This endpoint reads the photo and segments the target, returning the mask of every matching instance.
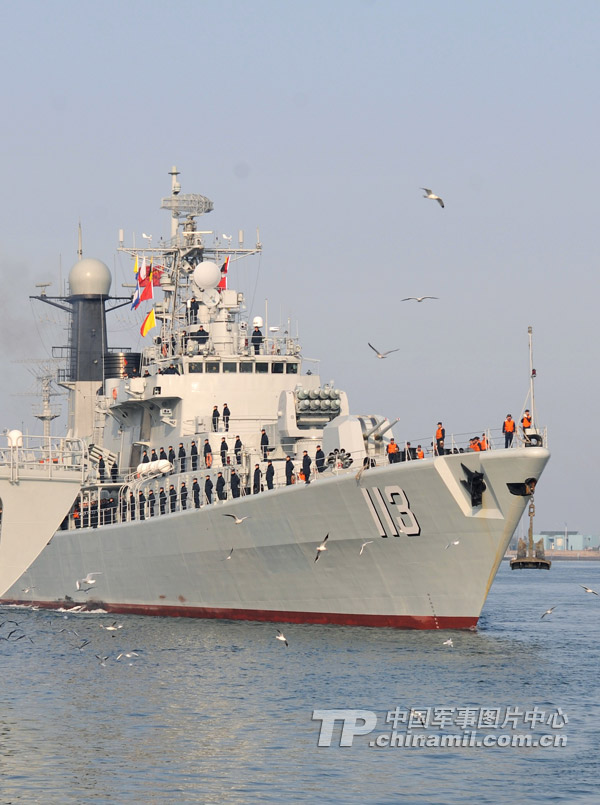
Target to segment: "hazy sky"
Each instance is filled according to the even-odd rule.
[[[1,425],[36,428],[30,413],[33,398],[14,395],[35,388],[26,358],[48,356],[51,344],[67,343],[57,313],[28,299],[39,282],[52,281],[55,294],[76,258],[78,220],[83,223],[85,256],[99,257],[115,270],[113,293],[120,294],[131,264],[116,254],[117,233],[168,235],[170,221],[159,200],[170,193],[169,166],[178,165],[183,192],[205,193],[216,206],[201,226],[228,234],[244,228],[249,246],[259,226],[264,255],[239,263],[231,282],[255,301],[250,315],[261,315],[268,295],[270,322],[290,316],[299,323],[304,355],[321,359],[321,376],[349,392],[352,411],[401,418],[394,432],[398,440],[424,438],[442,418],[449,433],[475,434],[501,425],[507,412],[519,417],[529,387],[527,326],[533,326],[537,409],[553,454],[536,496],[536,530],[564,527],[598,535],[599,348],[596,333],[598,278],[597,260],[600,3],[583,1],[413,2],[374,0],[216,0],[31,2],[3,3],[2,176],[0,255],[3,279]],[[140,346],[138,314],[112,313],[112,345]],[[385,361],[377,361],[366,341],[382,349],[401,348]],[[422,185],[444,197],[446,209],[422,198]],[[405,295],[439,295],[439,302],[401,303]]]

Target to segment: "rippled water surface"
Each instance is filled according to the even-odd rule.
[[[409,632],[360,628],[283,625],[290,647],[275,639],[276,625],[127,616],[119,619],[120,629],[107,631],[114,618],[101,614],[70,614],[0,608],[0,620],[17,620],[20,631],[0,643],[0,802],[55,805],[94,803],[404,803],[595,802],[598,790],[600,597],[585,593],[579,583],[600,590],[600,567],[597,562],[555,562],[551,571],[513,571],[503,562],[476,632]],[[560,709],[569,721],[560,729],[549,726],[489,729],[478,734],[564,734],[566,747],[379,747],[369,745],[391,731],[385,715],[397,706],[401,711],[452,708],[495,708],[505,717],[507,706],[550,715]],[[355,736],[353,746],[340,746],[340,725],[336,723],[331,746],[317,746],[321,721],[311,719],[314,709],[372,710],[378,721],[371,734]],[[457,728],[417,727],[411,731],[432,735],[465,733]],[[134,650],[140,656],[116,660],[117,654]],[[0,629],[0,637],[16,627],[6,622]],[[553,615],[540,619],[543,612],[554,605]]]

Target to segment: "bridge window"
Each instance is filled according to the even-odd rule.
[[[218,362],[208,362],[207,360],[206,365],[206,373],[219,373],[220,369],[220,363]]]
[[[223,365],[223,373],[236,373],[237,371],[237,363],[229,362],[224,362]]]
[[[188,369],[189,373],[202,373],[203,371],[203,363],[201,362],[190,362],[188,365]]]
[[[283,374],[284,372],[284,364],[285,363],[281,362],[274,363],[276,362],[272,363],[272,368],[271,370],[273,374]]]
[[[253,369],[253,364],[249,362],[241,362],[240,365],[239,369],[240,373],[252,373]]]
[[[289,374],[297,374],[298,372],[298,368],[299,364],[296,362],[289,363],[289,361],[286,365],[286,373]]]
[[[256,363],[256,373],[268,373],[269,364],[267,363]]]

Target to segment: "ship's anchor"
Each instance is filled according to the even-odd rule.
[[[467,489],[471,496],[471,501],[473,508],[482,504],[482,497],[483,493],[486,489],[486,485],[483,480],[484,474],[480,472],[471,470],[463,464],[461,462],[461,466],[468,480],[461,480],[461,482]]]

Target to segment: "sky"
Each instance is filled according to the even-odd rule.
[[[297,321],[304,355],[317,360],[322,379],[348,391],[352,411],[400,419],[393,431],[398,441],[422,439],[442,419],[448,433],[471,435],[500,428],[507,412],[520,419],[529,388],[528,326],[532,326],[538,423],[547,427],[552,458],[537,489],[535,530],[566,528],[598,536],[596,433],[600,393],[597,317],[598,98],[600,5],[594,0],[408,2],[385,0],[173,0],[169,2],[27,0],[3,6],[4,39],[0,150],[2,165],[0,256],[4,292],[0,301],[2,426],[41,431],[32,411],[35,359],[49,359],[52,346],[67,343],[60,316],[49,307],[29,300],[38,283],[53,282],[48,292],[58,294],[76,258],[78,221],[82,223],[84,256],[101,258],[114,271],[113,295],[125,295],[131,264],[115,251],[120,227],[128,244],[144,232],[169,236],[169,213],[160,210],[160,199],[170,194],[170,166],[177,165],[183,192],[206,194],[216,206],[199,227],[232,234],[243,228],[249,246],[259,226],[263,255],[238,263],[229,283],[246,293],[250,317],[262,314],[268,297],[270,321]],[[111,345],[141,348],[140,313],[111,313]],[[423,198],[423,185],[443,197],[446,208]],[[367,342],[381,350],[400,349],[384,361],[378,361]],[[425,293],[440,299],[422,304],[400,300]]]

